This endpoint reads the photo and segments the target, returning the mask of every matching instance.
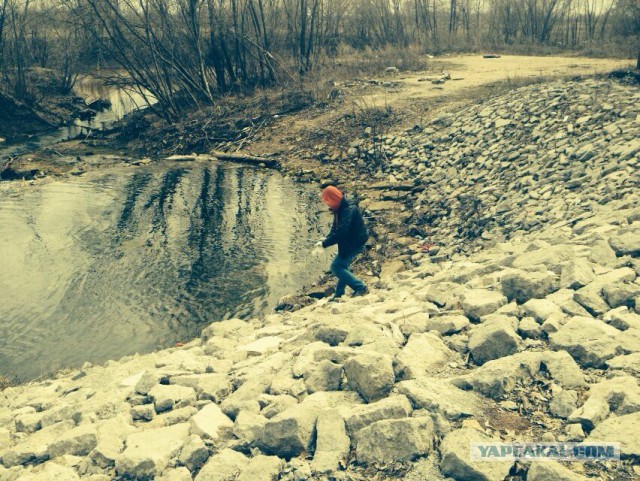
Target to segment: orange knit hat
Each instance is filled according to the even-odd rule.
[[[332,211],[337,211],[340,205],[343,198],[343,194],[336,187],[332,186],[327,186],[322,192],[322,199],[325,204],[327,204]]]

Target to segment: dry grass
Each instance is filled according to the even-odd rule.
[[[320,59],[319,66],[312,75],[338,80],[351,79],[366,76],[376,76],[385,75],[385,68],[394,67],[401,72],[425,71],[429,66],[429,59],[421,48],[414,46],[403,48],[395,48],[389,47],[379,50],[366,49],[362,50],[356,50],[346,46],[341,46],[336,57]]]

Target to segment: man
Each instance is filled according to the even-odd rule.
[[[348,285],[354,292],[353,297],[366,294],[368,290],[364,282],[355,277],[349,269],[351,263],[355,257],[363,251],[368,237],[368,233],[359,209],[355,203],[347,200],[339,189],[333,186],[328,186],[322,192],[322,200],[334,214],[334,221],[329,235],[323,240],[318,242],[316,246],[325,248],[338,244],[338,252],[331,264],[331,271],[338,279],[336,288],[331,300],[336,300],[343,296]]]

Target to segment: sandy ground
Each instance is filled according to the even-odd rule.
[[[464,94],[481,86],[497,82],[511,82],[516,84],[533,79],[550,79],[559,77],[598,74],[634,65],[632,60],[600,59],[577,57],[504,56],[500,58],[486,59],[479,55],[438,58],[436,64],[441,67],[440,72],[448,72],[452,79],[441,85],[434,85],[430,82],[420,81],[420,79],[433,77],[439,71],[400,76],[397,80],[403,88],[400,92],[393,92],[388,95],[388,102],[392,104],[397,101],[410,102],[419,99],[426,99],[445,95],[453,97]],[[379,102],[378,98],[371,99]]]

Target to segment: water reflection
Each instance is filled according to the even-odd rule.
[[[74,88],[75,93],[89,102],[99,99],[107,100],[111,103],[111,107],[103,111],[98,112],[96,116],[87,121],[76,120],[76,125],[101,129],[108,127],[114,122],[121,119],[127,114],[139,108],[146,106],[145,96],[137,90],[120,88],[112,85],[105,85],[103,80],[87,76],[79,80]],[[149,94],[146,94],[151,103],[155,103],[155,99]]]
[[[142,352],[191,338],[208,322],[235,316],[254,316],[271,309],[280,297],[314,281],[327,264],[327,258],[309,259],[309,247],[329,222],[320,209],[316,190],[302,187],[276,174],[214,164],[199,164],[186,167],[179,165],[102,173],[26,188],[13,183],[0,186],[0,304],[0,374],[29,378],[60,366],[77,366],[88,360],[97,362],[135,352]]]
[[[93,118],[87,120],[75,119],[71,124],[46,133],[32,136],[25,140],[0,146],[0,159],[21,154],[32,151],[74,138],[80,135],[91,135],[93,131],[109,128],[115,122],[121,119],[127,114],[139,108],[146,106],[145,96],[133,90],[120,88],[106,85],[101,80],[90,77],[83,77],[74,88],[74,93],[87,101],[102,99],[110,101],[111,107],[96,114]],[[149,100],[154,103],[153,97],[148,95]]]

